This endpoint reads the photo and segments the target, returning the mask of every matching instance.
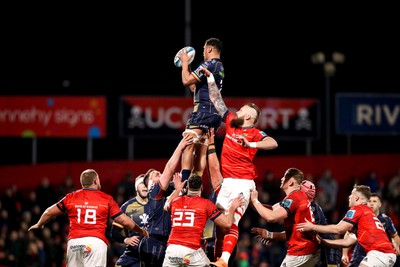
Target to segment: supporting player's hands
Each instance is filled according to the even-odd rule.
[[[131,236],[133,237],[128,237],[124,239],[124,243],[127,245],[132,246],[138,246],[140,242],[140,240],[139,236]]]
[[[180,173],[177,172],[173,174],[173,181],[175,190],[181,191],[185,186],[187,181],[188,180],[186,180],[182,182],[182,178]]]
[[[252,228],[251,229],[251,233],[256,234],[255,238],[260,238],[271,239],[271,235],[272,236],[268,230],[263,228],[254,227]]]
[[[349,263],[350,262],[349,259],[348,255],[344,255],[343,253],[341,260],[344,265],[347,266]]]
[[[241,206],[244,206],[245,204],[245,200],[243,194],[240,194],[232,201],[231,206],[234,207],[235,210]]]
[[[188,134],[189,135],[185,135],[180,142],[179,145],[182,149],[182,150],[188,146],[194,143],[194,137],[192,135]]]
[[[309,221],[305,218],[305,222],[304,223],[300,223],[296,225],[296,229],[301,232],[305,231],[309,231],[313,230],[313,228],[314,224]]]
[[[263,245],[267,246],[271,245],[272,236],[272,232],[270,232],[267,230],[262,228],[254,227],[251,229],[251,233],[252,233],[256,234],[255,238],[260,240],[260,241]]]
[[[251,189],[250,192],[251,193],[250,196],[251,201],[253,204],[253,205],[258,202],[259,202],[258,199],[258,191],[255,189]]]
[[[214,128],[211,127],[211,129],[210,127],[206,134],[206,137],[208,141],[209,146],[211,144],[215,144],[214,141],[215,143],[214,139],[215,141],[214,136],[215,138],[215,132]]]

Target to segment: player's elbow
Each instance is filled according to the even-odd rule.
[[[195,84],[194,80],[190,79],[184,79],[183,78],[182,83],[185,87],[189,87],[189,89],[193,92],[195,87],[194,84]]]
[[[276,149],[278,146],[278,144],[276,140],[272,138],[271,138],[268,143],[269,143],[269,148],[272,149]]]

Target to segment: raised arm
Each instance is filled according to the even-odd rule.
[[[186,136],[182,138],[180,142],[176,148],[173,154],[167,163],[162,174],[161,175],[160,180],[160,184],[162,189],[167,189],[170,182],[178,164],[179,164],[182,152],[186,147],[187,146],[193,143],[193,137],[189,135],[186,135]]]
[[[280,206],[273,206],[276,208],[272,209],[268,208],[270,207],[266,207],[258,201],[258,192],[256,189],[252,189],[254,190],[251,190],[251,201],[254,207],[261,217],[268,221],[269,222],[279,222],[285,219],[288,215],[287,211],[282,207]]]
[[[207,163],[212,186],[214,191],[218,189],[222,183],[223,179],[220,168],[220,164],[216,152],[214,133],[214,128],[210,128],[209,132],[207,134],[208,141],[209,143],[207,151]]]
[[[190,58],[188,55],[186,50],[182,50],[182,52],[177,56],[179,57],[182,64],[182,71],[181,75],[182,77],[182,81],[183,85],[189,87],[192,93],[193,91],[194,93],[195,85],[198,81],[192,74],[192,72],[190,68],[189,60]]]
[[[166,202],[164,206],[164,210],[167,211],[168,211],[171,201],[177,197],[178,197],[182,189],[186,184],[187,180],[183,181],[182,180],[180,173],[174,173],[173,176],[174,190],[170,196],[168,197]]]
[[[54,217],[59,215],[63,213],[62,212],[57,206],[57,204],[54,204],[46,209],[41,216],[38,222],[30,227],[28,230],[29,231],[33,229],[36,229],[43,228],[45,224],[49,221]]]
[[[223,100],[213,75],[210,71],[205,68],[201,68],[198,70],[202,72],[206,75],[208,84],[209,94],[210,99],[214,105],[221,117],[228,111],[228,109]]]

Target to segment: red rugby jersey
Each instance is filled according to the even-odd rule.
[[[108,245],[108,241],[105,235],[107,224],[109,217],[113,219],[123,213],[123,212],[113,198],[109,195],[101,191],[92,189],[81,189],[68,194],[57,203],[57,207],[63,212],[67,213],[69,220],[69,230],[68,239],[78,238],[91,236],[92,237],[96,237],[101,239]]]
[[[287,239],[287,254],[290,255],[297,256],[313,254],[320,248],[319,244],[316,239],[316,235],[314,231],[305,232],[301,232],[296,230],[296,224],[305,222],[305,219],[314,223],[315,221],[312,210],[311,209],[311,205],[305,192],[299,190],[295,190],[286,196],[280,204],[288,213],[288,217],[284,221],[284,228],[286,233]]]
[[[229,111],[225,117],[226,131],[221,154],[221,164],[222,174],[224,178],[238,178],[252,180],[258,177],[256,166],[252,163],[258,149],[256,148],[246,148],[240,143],[240,139],[235,138],[235,135],[243,135],[250,142],[257,142],[262,140],[268,135],[255,127],[246,127],[234,128],[230,126],[231,120],[237,117],[233,113]]]
[[[172,228],[168,243],[168,244],[176,244],[185,246],[196,250],[202,247],[201,240],[202,233],[208,218],[213,221],[222,214],[217,207],[208,199],[203,198],[199,196],[191,196],[183,195],[173,200],[167,210],[171,213],[171,222]]]
[[[353,231],[356,233],[359,244],[364,248],[367,253],[371,250],[376,250],[385,253],[395,253],[392,243],[390,242],[383,226],[378,218],[374,213],[372,209],[365,204],[361,204],[352,207],[346,214],[343,220],[354,225],[356,231]]]

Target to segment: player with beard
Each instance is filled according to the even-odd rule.
[[[235,114],[228,109],[223,100],[213,75],[208,69],[200,68],[207,78],[210,99],[221,116],[226,125],[226,131],[221,154],[221,167],[223,179],[223,183],[217,198],[216,205],[222,210],[227,211],[232,200],[242,193],[245,199],[245,205],[237,208],[233,224],[227,233],[217,226],[217,236],[215,253],[217,258],[220,257],[217,261],[212,263],[213,266],[227,266],[230,257],[237,243],[239,233],[238,228],[239,222],[246,210],[250,200],[250,190],[255,189],[255,184],[254,179],[258,177],[257,169],[253,162],[254,157],[259,149],[264,150],[271,150],[277,148],[278,145],[275,139],[255,127],[257,121],[260,113],[259,107],[252,103],[248,103],[243,106]]]
[[[135,232],[131,231],[125,230],[124,235],[121,233],[124,228],[122,225],[114,221],[111,228],[111,235],[112,239],[120,243],[126,243],[126,248],[123,254],[120,256],[115,265],[115,267],[140,267],[140,260],[138,246],[142,237]],[[144,183],[144,178],[145,174],[140,174],[135,180],[135,184],[136,196],[132,198],[127,201],[121,206],[121,210],[128,216],[137,224],[141,227],[145,227],[147,223],[149,216],[145,211],[145,206],[148,202],[148,191],[146,186]]]

